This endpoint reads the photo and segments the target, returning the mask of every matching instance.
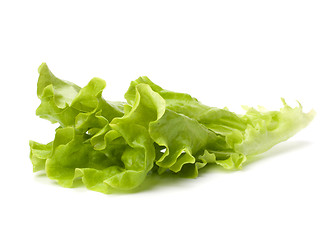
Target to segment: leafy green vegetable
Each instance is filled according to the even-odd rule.
[[[61,80],[54,76],[44,62],[39,68],[39,78],[37,86],[37,94],[41,102],[35,113],[40,117],[59,124],[53,141],[47,144],[41,144],[30,140],[30,158],[32,162],[34,172],[44,170],[49,178],[55,180],[63,187],[71,187],[76,179],[80,178],[88,189],[105,193],[109,193],[118,190],[127,190],[135,188],[142,184],[148,174],[162,174],[169,172],[187,177],[196,177],[199,170],[209,164],[217,164],[227,169],[240,169],[248,157],[265,152],[276,144],[286,140],[308,125],[315,115],[314,111],[303,113],[301,105],[292,109],[282,98],[284,107],[279,111],[268,111],[261,109],[247,108],[246,115],[239,115],[227,110],[203,105],[196,99],[187,94],[174,92],[163,89],[152,82],[146,77],[141,77],[131,83],[129,88],[125,95],[126,103],[120,102],[108,102],[102,98],[102,92],[106,85],[104,80],[94,77],[86,86],[82,88],[70,82]]]

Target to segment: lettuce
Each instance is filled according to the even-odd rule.
[[[76,179],[80,179],[88,189],[104,193],[109,193],[119,190],[128,190],[136,188],[142,184],[148,174],[164,174],[168,172],[186,177],[197,177],[199,170],[209,164],[216,164],[228,169],[240,169],[248,158],[266,151],[275,145],[291,137],[310,123],[316,112],[303,113],[301,105],[292,109],[282,98],[284,107],[279,111],[269,111],[262,109],[247,108],[246,114],[240,115],[227,110],[204,105],[194,98],[187,94],[168,91],[151,82],[147,77],[141,77],[131,83],[125,95],[126,102],[111,102],[103,99],[102,92],[106,85],[105,81],[99,78],[93,78],[86,86],[82,88],[70,82],[61,80],[53,75],[44,62],[39,68],[39,77],[37,87],[37,95],[41,101],[36,111],[36,115],[59,125],[55,132],[54,140],[47,144],[30,141],[30,156],[34,172],[44,170],[48,177],[64,187],[72,187]]]

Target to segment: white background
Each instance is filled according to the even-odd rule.
[[[326,239],[325,227],[326,223],[325,193],[326,173],[325,107],[326,51],[326,1],[276,1],[122,1],[0,1],[0,38],[1,170],[0,174],[1,194],[0,203],[1,239],[209,239]],[[35,110],[39,103],[36,95],[37,67],[45,61],[56,76],[83,86],[93,77],[100,77],[108,81],[104,97],[111,100],[122,100],[130,81],[146,74],[151,80],[167,89],[189,93],[205,104],[218,107],[228,106],[231,110],[241,113],[241,105],[257,106],[262,105],[272,109],[280,109],[282,96],[294,107],[298,99],[307,112],[313,107],[318,114],[311,125],[289,140],[271,149],[241,171],[229,172],[217,167],[202,171],[197,179],[177,179],[155,178],[136,193],[107,195],[87,190],[83,187],[68,189],[61,187],[41,174],[33,174],[29,156],[28,139],[46,143],[53,139],[55,126],[35,116]]]

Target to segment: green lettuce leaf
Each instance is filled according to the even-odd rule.
[[[82,88],[70,82],[61,80],[54,76],[45,63],[43,63],[39,68],[39,75],[37,94],[41,101],[41,105],[37,108],[36,113],[39,117],[46,119],[54,123],[58,122],[62,127],[73,126],[80,128],[102,127],[106,123],[111,121],[114,117],[118,117],[123,115],[123,103],[106,102],[102,97],[102,92],[106,85],[105,81],[99,78],[93,78],[88,85]]]
[[[240,115],[227,110],[204,105],[188,94],[169,91],[162,88],[152,82],[146,77],[141,77],[131,83],[125,95],[126,102],[108,102],[101,96],[106,85],[105,81],[99,78],[93,78],[86,86],[82,88],[70,82],[62,80],[54,76],[44,62],[39,68],[39,78],[37,86],[37,95],[42,102],[36,111],[36,115],[59,125],[55,132],[54,140],[47,144],[30,141],[30,156],[34,172],[43,170],[49,178],[54,180],[63,187],[72,187],[77,179],[81,180],[88,189],[104,193],[110,193],[116,191],[134,189],[141,185],[149,174],[163,174],[168,172],[185,177],[197,177],[199,170],[209,164],[216,164],[228,169],[240,169],[247,158],[264,152],[279,143],[286,140],[308,125],[315,115],[314,111],[303,113],[301,105],[292,109],[282,98],[284,106],[280,111],[269,111],[262,109],[247,108],[246,114]]]
[[[53,142],[47,143],[49,144],[44,144],[38,143],[34,141],[29,141],[30,151],[30,158],[33,165],[33,171],[36,172],[40,171],[45,169],[45,165],[46,161],[51,155]]]
[[[232,151],[215,152],[216,159],[216,163],[228,169],[240,169],[249,156],[257,155],[266,151],[275,145],[286,140],[308,125],[314,117],[315,113],[313,110],[308,113],[304,113],[300,104],[299,107],[292,108],[285,103],[284,99],[282,99],[284,106],[280,111],[267,111],[263,109],[259,111],[250,107],[245,115],[239,115],[224,109],[206,106],[188,94],[169,91],[162,88],[152,82],[146,77],[141,77],[131,83],[129,88],[125,95],[125,97],[129,104],[133,103],[132,99],[135,93],[135,88],[140,84],[147,84],[165,100],[166,104],[166,108],[176,113],[184,115],[196,121],[208,129],[219,135],[224,136],[227,144]],[[213,152],[207,149],[209,154]]]
[[[303,113],[301,103],[298,107],[292,108],[282,99],[284,107],[279,111],[266,111],[264,108],[259,111],[253,108],[248,108],[247,113],[241,118],[247,123],[247,127],[243,133],[242,141],[234,145],[235,150],[249,156],[250,155],[256,155],[264,152],[268,150],[278,143],[285,141],[307,126],[311,122],[315,115],[315,111],[311,111],[308,113]]]

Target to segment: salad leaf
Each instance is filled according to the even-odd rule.
[[[301,104],[299,102],[299,107],[292,108],[288,106],[282,97],[282,101],[284,106],[280,111],[268,111],[262,108],[259,111],[253,108],[247,108],[246,115],[239,115],[224,109],[220,109],[215,107],[210,107],[202,104],[196,99],[187,94],[174,92],[163,89],[152,82],[146,77],[141,77],[131,83],[125,97],[130,104],[132,104],[131,100],[135,92],[134,88],[139,84],[148,84],[163,97],[166,102],[166,108],[175,112],[186,116],[197,121],[208,129],[216,133],[224,136],[227,143],[234,152],[231,151],[227,159],[223,161],[217,160],[217,163],[228,169],[233,169],[240,168],[247,158],[246,156],[256,155],[265,152],[275,145],[290,138],[309,124],[316,114],[313,110],[308,113],[303,113]]]
[[[259,111],[253,108],[248,108],[247,113],[241,118],[247,123],[247,127],[243,133],[243,137],[242,141],[234,146],[235,150],[241,152],[246,155],[256,155],[265,152],[275,145],[292,137],[299,131],[307,126],[315,116],[315,112],[313,110],[307,114],[302,112],[302,107],[300,103],[298,107],[292,108],[282,99],[284,107],[279,111],[267,111],[263,109]]]
[[[199,170],[209,164],[216,164],[228,169],[240,169],[247,158],[264,152],[279,143],[286,140],[308,125],[314,117],[315,112],[303,113],[301,105],[292,109],[282,98],[284,107],[279,111],[269,111],[262,109],[247,108],[246,114],[242,115],[234,113],[228,110],[204,105],[188,94],[168,91],[155,84],[146,77],[141,77],[131,83],[125,95],[126,102],[108,102],[101,96],[106,85],[105,81],[99,78],[93,78],[86,86],[82,88],[68,81],[61,80],[53,75],[44,62],[39,68],[39,77],[37,87],[37,95],[42,102],[36,111],[36,115],[59,125],[55,132],[54,140],[47,144],[30,141],[30,156],[34,172],[44,170],[48,177],[64,187],[72,187],[76,179],[81,179],[88,189],[104,193],[109,193],[119,190],[128,190],[136,188],[142,184],[148,174],[164,174],[168,172],[186,177],[197,177]]]
[[[70,82],[61,80],[54,76],[45,63],[43,63],[39,68],[39,74],[40,74],[37,86],[37,94],[41,101],[40,105],[36,111],[36,115],[51,121],[53,123],[58,122],[62,127],[73,126],[81,127],[85,124],[95,121],[102,126],[104,122],[111,121],[114,117],[123,116],[123,103],[106,102],[102,97],[102,92],[106,85],[105,81],[99,78],[93,78],[84,89]]]

